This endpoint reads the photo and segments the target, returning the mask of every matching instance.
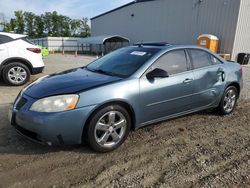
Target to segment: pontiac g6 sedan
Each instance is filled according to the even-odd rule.
[[[21,91],[9,113],[11,123],[19,133],[39,142],[49,145],[80,144],[86,140],[92,149],[99,152],[105,152],[113,150],[123,143],[131,130],[137,129],[146,125],[206,109],[216,109],[222,115],[230,114],[235,108],[242,86],[242,69],[239,64],[227,61],[207,50],[196,46],[179,46],[162,43],[144,43],[120,49],[92,62],[87,66],[66,71],[43,77],[32,83]]]

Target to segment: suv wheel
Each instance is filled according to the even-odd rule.
[[[6,84],[17,86],[23,85],[28,82],[28,81],[30,77],[30,72],[27,66],[21,63],[11,63],[7,65],[6,65],[3,71],[3,78]]]
[[[115,149],[121,145],[125,140],[127,137],[130,130],[131,124],[131,119],[129,114],[126,109],[118,105],[111,105],[101,109],[94,114],[89,123],[89,126],[87,132],[87,136],[88,142],[92,149],[98,152],[106,152],[111,151]]]

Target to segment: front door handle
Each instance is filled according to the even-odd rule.
[[[193,81],[193,79],[190,79],[188,78],[184,80],[183,83],[185,84],[189,83]]]

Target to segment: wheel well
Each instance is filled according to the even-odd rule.
[[[123,101],[111,101],[113,102],[109,102],[104,104],[100,106],[91,113],[87,119],[85,123],[82,135],[83,135],[83,138],[86,138],[87,134],[86,133],[88,126],[89,122],[91,118],[96,112],[102,108],[103,108],[110,105],[119,105],[126,109],[128,112],[131,118],[131,129],[134,130],[135,130],[135,120],[136,120],[134,111],[132,107],[127,103]]]
[[[2,65],[0,69],[1,72],[1,74],[5,66],[11,63],[15,63],[16,62],[17,63],[18,62],[23,64],[27,66],[31,74],[32,74],[32,67],[30,63],[24,59],[14,58],[13,59],[9,59],[5,61]]]
[[[234,86],[237,90],[238,92],[238,98],[240,94],[240,87],[239,83],[235,82],[231,83],[226,87]]]

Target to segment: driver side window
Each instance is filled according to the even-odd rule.
[[[152,69],[150,70],[157,68],[162,69],[168,72],[169,75],[172,75],[180,73],[187,71],[187,62],[186,55],[184,50],[175,50],[167,53],[162,56],[152,65]]]

